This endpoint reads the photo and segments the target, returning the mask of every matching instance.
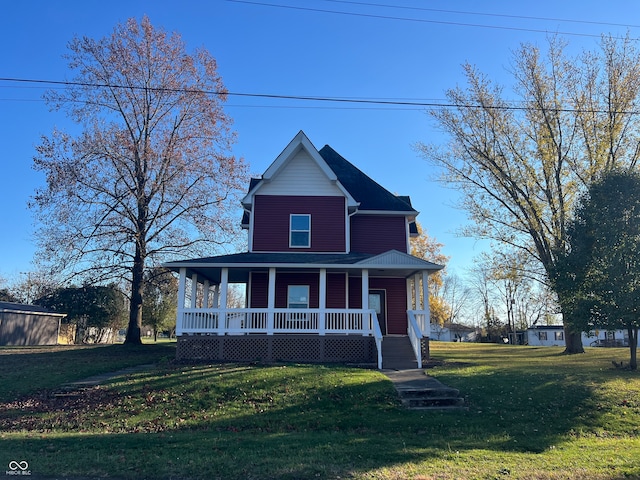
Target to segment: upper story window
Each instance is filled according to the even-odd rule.
[[[290,247],[299,248],[309,248],[311,245],[311,215],[307,214],[292,214],[290,217],[290,236],[289,243]]]

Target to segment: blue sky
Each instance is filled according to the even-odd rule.
[[[444,91],[462,82],[461,65],[468,60],[493,78],[508,83],[511,52],[522,42],[545,43],[545,32],[576,33],[566,36],[575,50],[596,47],[600,33],[640,37],[640,3],[633,1],[572,1],[542,0],[535,2],[495,1],[393,0],[332,1],[328,0],[188,1],[179,2],[162,0],[60,1],[4,0],[0,17],[0,78],[63,80],[72,78],[63,58],[67,43],[76,35],[100,38],[110,33],[117,23],[147,14],[155,26],[179,32],[190,49],[204,45],[218,61],[219,72],[229,92],[285,95],[437,101],[444,98]],[[303,130],[318,149],[327,144],[394,193],[410,195],[427,231],[445,245],[443,252],[451,257],[450,269],[462,275],[486,244],[458,237],[455,232],[467,222],[465,213],[454,208],[457,192],[441,188],[434,179],[437,174],[414,150],[415,143],[444,143],[448,141],[420,107],[384,107],[239,97],[230,96],[226,109],[233,119],[238,138],[233,152],[247,160],[254,174],[262,173],[299,130]],[[11,280],[32,269],[34,221],[26,205],[35,188],[43,184],[45,179],[31,168],[34,151],[41,135],[50,133],[54,127],[72,129],[64,114],[51,112],[41,99],[44,90],[41,86],[0,81],[0,197],[4,228],[0,238],[0,277]]]

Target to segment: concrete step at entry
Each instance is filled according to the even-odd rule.
[[[382,347],[383,369],[400,370],[415,368],[417,368],[416,358],[408,336],[385,336],[382,342]]]
[[[383,373],[391,379],[402,403],[407,409],[428,410],[455,410],[466,409],[464,402],[464,398],[460,396],[460,392],[456,389],[443,384],[434,378],[426,375],[424,370],[415,368],[404,370],[383,370]]]

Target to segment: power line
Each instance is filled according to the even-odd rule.
[[[403,6],[344,0],[322,0],[328,2],[342,4],[348,4],[379,7],[406,10],[420,11],[442,13],[448,13],[464,15],[472,15],[499,18],[520,19],[542,21],[550,21],[568,23],[587,24],[594,25],[611,26],[631,28],[640,28],[640,25],[636,25],[615,23],[573,19],[561,18],[503,14],[466,11],[449,10],[419,7]]]
[[[423,100],[370,98],[351,97],[308,96],[294,95],[236,92],[157,87],[143,87],[98,83],[16,78],[0,78],[0,82],[29,83],[68,86],[80,86],[85,87],[151,91],[175,93],[190,93],[221,96],[230,96],[250,98],[256,98],[348,104],[405,107],[440,108],[458,108],[515,111],[525,111],[540,110],[529,106],[507,105],[489,105],[454,103],[444,101],[427,101]],[[548,108],[559,113],[612,113],[608,110],[564,108]],[[617,111],[614,113],[625,114],[639,114],[640,111]],[[512,104],[517,102],[511,101]]]
[[[539,29],[491,25],[445,21],[402,17],[364,13],[347,12],[334,10],[278,4],[247,0],[225,0],[228,2],[242,4],[254,5],[302,11],[306,11],[320,13],[325,13],[348,16],[413,22],[435,24],[493,29],[513,31],[521,31],[533,33],[555,34],[573,36],[600,38],[600,34],[593,34],[573,32],[553,31],[546,29]],[[610,37],[614,39],[623,39],[623,37]]]

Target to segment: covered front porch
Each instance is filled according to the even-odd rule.
[[[332,362],[369,364],[383,368],[382,345],[385,334],[408,335],[415,354],[416,367],[422,366],[429,339],[428,275],[441,267],[396,251],[381,256],[327,255],[299,255],[296,262],[277,262],[273,255],[240,254],[170,263],[168,267],[179,273],[178,309],[177,314],[178,358],[182,360]],[[241,299],[237,294],[239,286],[242,291]]]

